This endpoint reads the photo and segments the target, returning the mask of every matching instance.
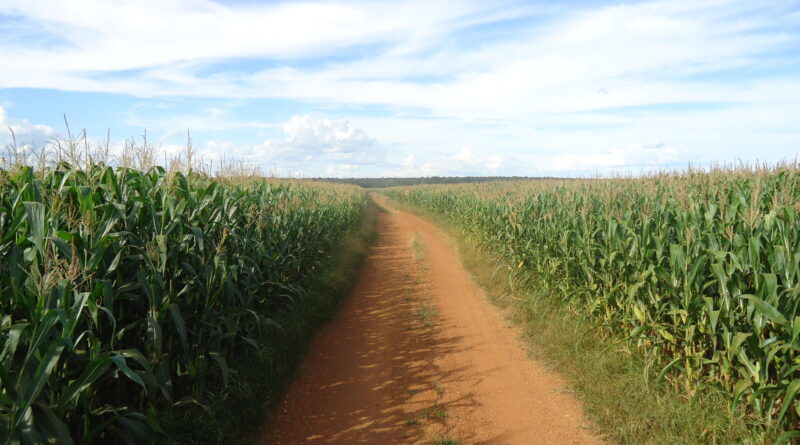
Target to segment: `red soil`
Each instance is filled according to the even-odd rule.
[[[509,326],[498,309],[491,305],[463,268],[440,229],[417,217],[394,209],[383,197],[374,198],[388,212],[379,214],[379,239],[365,265],[356,288],[335,319],[321,329],[276,413],[266,423],[261,444],[427,444],[449,438],[464,444],[602,444],[587,428],[578,401],[566,391],[563,379],[528,358],[517,330]]]

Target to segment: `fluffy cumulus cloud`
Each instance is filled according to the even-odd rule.
[[[433,167],[432,162],[418,163],[414,154],[410,154],[393,165],[388,166],[380,172],[380,176],[387,177],[404,177],[427,176],[431,176],[433,172]]]
[[[39,148],[48,143],[58,134],[52,127],[41,124],[35,124],[30,122],[26,119],[14,118],[9,116],[4,108],[0,106],[0,139],[0,148],[14,143],[15,138],[18,148]]]
[[[456,155],[452,157],[452,161],[456,162],[459,170],[468,169],[483,169],[485,173],[496,174],[504,164],[504,157],[496,155],[481,156],[475,153],[471,147],[463,147]]]
[[[384,151],[380,145],[362,129],[356,127],[347,120],[334,120],[306,115],[292,117],[282,125],[284,138],[268,139],[254,148],[248,156],[255,161],[272,165],[290,165],[297,171],[334,176],[353,176],[365,165],[373,165],[383,163]]]
[[[294,116],[282,126],[287,136],[284,140],[277,142],[277,145],[312,153],[354,153],[371,148],[375,141],[367,136],[363,130],[353,127],[350,122],[345,120],[337,122],[322,118],[314,118],[310,116]]]

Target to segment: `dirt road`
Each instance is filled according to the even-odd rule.
[[[565,389],[564,381],[527,357],[517,331],[508,325],[461,266],[442,231],[426,221],[391,207],[382,196],[374,197],[385,210],[378,218],[379,239],[364,267],[358,285],[336,319],[321,329],[276,414],[266,422],[262,443],[267,444],[520,444],[602,444],[587,428],[578,402]]]

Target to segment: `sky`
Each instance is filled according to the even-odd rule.
[[[177,156],[185,146],[188,130],[198,153],[209,162],[236,158],[279,176],[354,177],[460,175],[577,176],[636,174],[657,170],[739,163],[794,161],[800,151],[800,0],[532,1],[494,0],[328,1],[285,2],[182,0],[0,0],[0,147],[10,143],[12,128],[19,144],[38,147],[66,134],[65,116],[73,132],[84,129],[94,145],[110,134],[115,148],[127,139],[146,137],[164,155]]]

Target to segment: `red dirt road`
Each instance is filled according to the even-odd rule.
[[[355,290],[335,319],[321,329],[276,413],[266,422],[261,444],[412,444],[449,443],[499,445],[572,444],[602,444],[587,428],[578,401],[565,391],[565,381],[528,358],[517,331],[507,325],[498,309],[491,305],[463,268],[442,231],[420,218],[396,210],[379,195],[375,199],[387,212],[379,214],[377,243],[366,262]]]

